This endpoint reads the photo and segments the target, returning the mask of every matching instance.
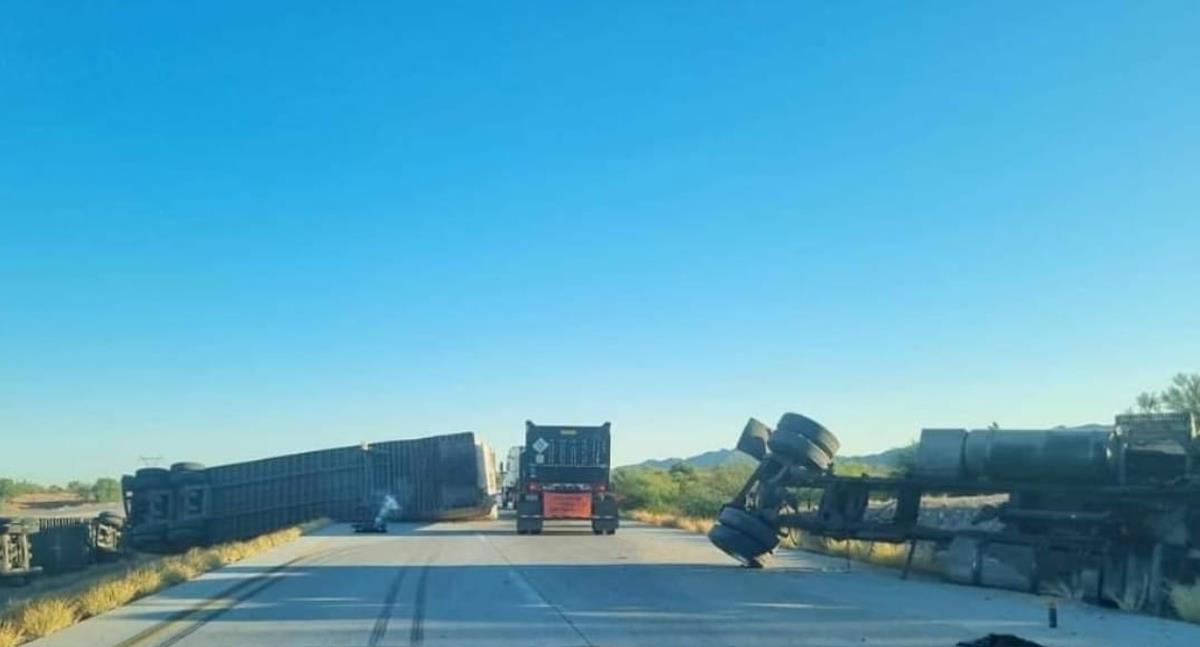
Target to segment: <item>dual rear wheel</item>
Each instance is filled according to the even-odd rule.
[[[794,463],[813,470],[824,471],[828,469],[834,455],[841,446],[835,436],[819,423],[805,416],[794,413],[784,413],[767,443],[772,453]]]
[[[772,551],[779,543],[778,532],[774,526],[760,517],[744,509],[732,507],[724,507],[721,512],[716,523],[708,533],[708,537],[715,546],[747,567],[761,568],[766,555]]]

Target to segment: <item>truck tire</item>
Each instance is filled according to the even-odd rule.
[[[208,484],[208,477],[206,473],[202,471],[188,471],[176,471],[171,473],[169,479],[171,485]]]
[[[739,531],[719,523],[714,525],[707,535],[712,544],[745,566],[752,568],[762,568],[762,558],[768,551],[752,538]]]
[[[760,461],[766,457],[768,443],[772,433],[771,429],[761,422],[754,418],[750,418],[743,430],[735,448]]]
[[[728,506],[722,509],[718,518],[719,523],[738,531],[762,545],[767,553],[779,544],[779,536],[777,530],[764,520],[742,509]]]
[[[125,517],[116,513],[110,512],[102,512],[97,516],[97,520],[101,523],[116,528],[123,528],[125,521]]]
[[[831,457],[835,455],[841,446],[839,440],[821,424],[803,415],[791,412],[783,414],[777,425],[776,432],[786,430],[791,433],[798,434],[808,439],[824,451]]]
[[[136,471],[133,481],[133,489],[147,489],[157,487],[164,487],[168,485],[170,473],[168,470],[161,468],[142,468]]]
[[[817,471],[824,471],[828,469],[832,459],[830,455],[806,437],[792,431],[776,430],[769,442],[769,447],[774,454],[809,469]]]

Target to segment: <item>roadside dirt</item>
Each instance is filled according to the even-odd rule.
[[[71,493],[44,493],[20,496],[0,506],[0,516],[21,517],[91,517],[106,511],[122,513],[122,502],[113,502],[99,503],[83,501]]]

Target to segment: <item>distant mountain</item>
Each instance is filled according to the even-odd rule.
[[[906,455],[914,451],[910,446],[902,446],[889,449],[877,453],[852,456],[837,456],[834,462],[843,463],[858,463],[877,468],[892,469],[900,467]]]
[[[700,468],[707,468],[735,464],[754,464],[754,459],[739,451],[732,449],[720,449],[706,452],[686,458],[649,459],[633,466],[638,467],[647,467],[663,469],[668,469],[676,464],[683,463]]]

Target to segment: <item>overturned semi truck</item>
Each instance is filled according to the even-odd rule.
[[[111,512],[103,512],[94,517],[0,518],[0,582],[19,585],[28,584],[40,575],[55,575],[85,569],[95,563],[118,558],[122,552],[121,540],[123,517]]]
[[[495,515],[497,486],[492,450],[470,432],[409,440],[399,440],[321,450],[212,467],[182,461],[165,468],[144,468],[122,478],[126,514],[125,537],[133,549],[150,552],[178,551],[193,546],[246,538],[320,517],[349,522],[376,517],[383,501],[389,501],[385,516],[393,520],[444,520],[477,518]]]
[[[747,566],[760,567],[786,531],[796,528],[809,536],[909,544],[909,565],[919,541],[935,547],[937,569],[948,579],[964,583],[1078,597],[1093,602],[1160,614],[1169,613],[1168,592],[1173,583],[1192,584],[1200,573],[1200,440],[1195,419],[1188,413],[1120,414],[1113,425],[1080,429],[923,429],[913,465],[903,474],[888,478],[836,476],[831,467],[840,442],[823,425],[802,415],[787,412],[773,429],[751,418],[736,447],[760,461],[754,473],[720,515],[708,536],[714,545]],[[954,528],[923,522],[923,495],[950,496],[1000,495],[997,503],[981,506],[969,523]],[[803,501],[818,501],[814,509]]]

